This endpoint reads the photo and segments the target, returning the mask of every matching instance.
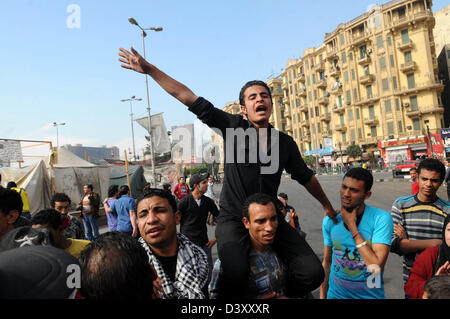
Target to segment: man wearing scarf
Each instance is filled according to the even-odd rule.
[[[154,268],[159,278],[157,282],[160,286],[159,297],[163,299],[208,299],[208,263],[206,254],[201,248],[194,244],[183,234],[177,233],[176,228],[180,221],[181,215],[177,208],[175,198],[167,191],[159,189],[150,189],[144,193],[143,197],[137,202],[137,222],[141,236],[139,241],[146,251],[148,255],[150,263]]]
[[[447,216],[444,222],[444,226],[442,232],[442,244],[428,248],[418,256],[411,271],[410,276],[405,286],[405,293],[409,299],[422,299],[424,292],[424,286],[427,281],[435,275],[450,275],[450,223],[450,216]]]

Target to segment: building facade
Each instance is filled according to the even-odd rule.
[[[303,153],[323,148],[331,144],[334,149],[344,151],[353,143],[358,144],[373,158],[382,157],[386,164],[400,160],[413,160],[417,153],[427,151],[427,128],[432,134],[438,133],[444,125],[443,117],[444,109],[441,96],[444,87],[438,76],[438,68],[433,31],[435,23],[431,0],[395,0],[382,5],[373,6],[371,10],[348,22],[338,25],[334,31],[325,34],[324,41],[319,47],[305,50],[301,58],[288,61],[286,69],[281,74],[282,103],[276,113],[284,111],[285,123],[276,121],[276,114],[272,122],[274,126],[292,136]],[[416,143],[385,147],[384,141],[395,141],[399,140],[417,141]],[[272,89],[280,82],[277,78],[267,82]],[[280,96],[276,96],[273,103],[279,103]],[[285,124],[284,130],[280,123]]]

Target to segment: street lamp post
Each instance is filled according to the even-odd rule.
[[[135,141],[134,132],[133,115],[132,106],[132,102],[133,100],[137,101],[141,101],[143,99],[139,98],[135,98],[135,96],[133,96],[129,99],[122,99],[121,102],[125,102],[129,101],[130,103],[130,111],[131,123],[132,135],[133,151],[133,155],[135,162],[136,160]]]
[[[59,149],[59,135],[58,126],[61,126],[66,124],[64,123],[59,123],[53,122],[53,126],[56,127],[57,137],[57,149]]]
[[[148,120],[149,130],[148,128],[150,143],[151,158],[152,170],[152,176],[154,185],[156,185],[155,166],[155,161],[154,148],[152,136],[152,131],[150,105],[149,99],[148,78],[146,73],[145,76],[146,86],[147,102]],[[146,59],[145,42],[145,38],[148,34],[144,31],[146,30],[151,30],[156,32],[160,32],[164,29],[161,27],[155,27],[145,28],[145,29],[140,26],[134,18],[130,17],[128,20],[131,24],[135,25],[140,28],[142,37],[143,47],[143,51],[144,59]]]

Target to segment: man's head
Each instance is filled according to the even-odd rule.
[[[43,228],[47,228],[50,234],[50,238],[52,245],[58,248],[62,248],[65,238],[63,233],[64,229],[60,213],[54,209],[46,209],[40,211],[33,216],[31,221],[32,223],[32,227],[40,229]]]
[[[185,178],[184,177],[180,177],[179,179],[179,183],[182,184],[186,183],[185,182]]]
[[[208,183],[212,183],[213,182],[213,178],[214,177],[210,176],[208,178]]]
[[[91,193],[93,190],[93,185],[91,184],[87,184],[83,185],[83,190],[85,194]]]
[[[129,187],[126,185],[122,185],[119,189],[119,197],[125,195],[129,194]]]
[[[119,186],[117,185],[111,185],[110,187],[109,185],[108,192],[108,197],[116,197],[118,195],[119,191]]]
[[[140,233],[143,238],[149,245],[158,249],[163,249],[176,242],[176,225],[178,225],[180,221],[181,215],[177,208],[177,205],[174,196],[168,191],[160,189],[150,189],[145,192],[143,196],[137,201],[137,222]]]
[[[195,175],[194,173],[190,179],[190,188],[194,191],[196,191],[202,194],[206,193],[208,187],[208,183],[207,178],[208,180],[208,175],[207,173],[203,174],[197,173]]]
[[[52,197],[51,199],[50,206],[61,214],[62,217],[67,217],[68,214],[71,201],[67,194],[63,193],[55,193]]]
[[[450,299],[450,275],[445,274],[441,275],[434,276],[427,281],[424,286],[424,290],[423,299]]]
[[[22,211],[23,205],[21,197],[16,191],[12,190],[6,189],[0,186],[0,239],[7,233],[13,229],[14,229],[14,224],[19,217]]]
[[[445,177],[445,167],[439,160],[435,159],[427,158],[422,161],[419,165],[417,171],[418,175],[419,195],[420,195],[429,199],[436,197],[436,193],[443,182]]]
[[[286,206],[288,202],[288,195],[285,193],[282,192],[278,194],[278,197],[283,199],[282,201]]]
[[[17,186],[17,184],[13,181],[11,181],[7,183],[7,189],[16,188]]]
[[[278,225],[277,212],[273,199],[268,195],[261,193],[257,193],[248,197],[243,206],[243,222],[245,227],[249,232],[253,248],[259,251],[267,250],[272,244],[274,240]]]
[[[417,168],[413,167],[410,170],[410,176],[412,180],[415,180],[416,179],[418,175],[417,172]]]
[[[253,124],[260,126],[265,126],[267,125],[272,112],[273,107],[271,94],[270,89],[265,82],[261,81],[248,81],[242,88],[239,95],[239,100],[241,107],[242,111]]]
[[[156,274],[150,264],[146,251],[135,239],[128,235],[118,232],[109,232],[99,236],[94,242],[91,242],[81,254],[79,260],[81,268],[81,294],[87,299],[151,299],[153,294],[153,282],[156,278]]]
[[[364,202],[367,199],[371,196],[371,188],[373,184],[373,177],[370,171],[360,167],[349,169],[345,175],[341,185],[340,192],[341,204],[347,211],[351,211],[355,208],[360,207]]]

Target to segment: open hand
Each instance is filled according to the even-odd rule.
[[[435,275],[450,275],[450,262],[448,261],[446,261],[437,271]]]
[[[119,61],[123,63],[125,63],[120,66],[127,69],[133,70],[140,73],[146,74],[148,69],[151,65],[132,47],[130,48],[131,52],[128,51],[122,48],[118,49],[120,50],[119,55],[120,56]]]

